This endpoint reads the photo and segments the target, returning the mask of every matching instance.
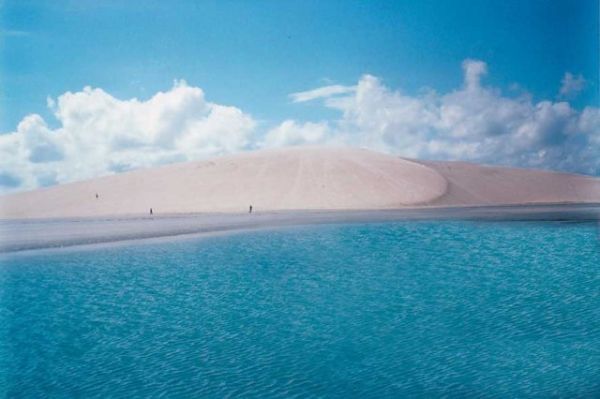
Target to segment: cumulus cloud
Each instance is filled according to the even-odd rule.
[[[580,112],[565,102],[540,101],[535,103],[527,93],[509,98],[498,89],[484,85],[482,81],[487,73],[487,64],[477,60],[465,60],[463,64],[464,82],[461,88],[444,94],[426,90],[417,95],[409,95],[388,88],[376,77],[369,75],[361,77],[354,89],[343,95],[327,96],[317,89],[306,92],[323,94],[313,98],[323,100],[324,106],[340,111],[340,117],[333,121],[316,123],[321,129],[318,135],[313,134],[315,123],[307,124],[288,120],[267,134],[274,139],[266,143],[279,146],[319,142],[323,143],[340,142],[374,149],[409,157],[432,159],[453,159],[531,167],[540,167],[594,174],[600,173],[600,113],[598,108],[588,107]]]
[[[203,92],[200,88],[188,86],[184,81],[177,81],[169,91],[157,93],[145,102],[137,99],[119,100],[101,89],[87,87],[78,92],[68,92],[55,99],[48,99],[48,104],[59,123],[59,128],[50,129],[42,117],[35,114],[25,117],[14,132],[0,135],[0,184],[4,189],[29,188],[76,180],[175,161],[181,161],[239,151],[249,147],[256,123],[252,117],[235,107],[212,103],[206,100]]]
[[[559,96],[563,98],[572,98],[576,96],[580,92],[585,88],[586,81],[581,74],[575,76],[569,72],[566,72],[561,82],[561,86],[559,90]]]
[[[330,85],[289,95],[294,102],[319,101],[324,107],[337,111],[339,116],[327,120],[306,122],[287,119],[265,132],[260,130],[252,116],[235,107],[209,102],[200,88],[187,85],[184,81],[177,81],[170,90],[158,93],[146,100],[116,98],[99,88],[87,87],[77,92],[69,92],[47,101],[59,127],[53,129],[41,116],[34,114],[26,116],[12,133],[0,134],[0,193],[67,182],[172,162],[197,159],[255,148],[300,145],[345,145],[358,146],[414,158],[469,161],[530,167],[539,167],[600,175],[600,108],[590,107],[578,110],[565,101],[533,101],[532,96],[524,92],[510,96],[484,83],[488,68],[483,61],[466,59],[462,64],[463,85],[445,94],[426,88],[413,95],[387,87],[377,76],[363,75],[355,85]],[[562,83],[561,98],[582,89],[585,80],[567,73]]]
[[[331,141],[331,132],[327,123],[325,122],[313,123],[309,122],[305,123],[298,123],[292,120],[287,120],[269,131],[260,146],[273,147],[278,147],[298,145],[309,145],[323,143],[328,136]]]

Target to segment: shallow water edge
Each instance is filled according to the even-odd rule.
[[[252,214],[179,214],[144,216],[122,216],[98,218],[58,219],[30,219],[0,220],[0,253],[5,253],[108,243],[157,238],[222,234],[249,230],[320,224],[357,223],[411,220],[470,220],[493,221],[553,221],[594,222],[600,220],[600,204],[552,204],[548,205],[524,205],[401,209],[395,210],[319,211],[300,211],[256,212]]]

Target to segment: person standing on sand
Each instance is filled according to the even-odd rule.
[[[249,214],[251,214],[253,209],[253,207],[251,204],[249,207]]]
[[[152,214],[153,216],[153,210],[151,207],[149,212],[151,216]]]
[[[96,199],[100,198],[99,197],[98,193],[95,194]]]

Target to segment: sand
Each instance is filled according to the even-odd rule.
[[[600,205],[565,204],[563,205],[528,205],[461,207],[424,207],[409,209],[358,211],[290,211],[264,212],[253,214],[197,214],[161,216],[55,219],[20,219],[0,221],[0,253],[17,253],[21,254],[41,250],[61,250],[73,247],[88,247],[94,249],[104,245],[114,246],[116,242],[128,244],[132,241],[149,244],[177,239],[193,239],[215,235],[266,229],[287,228],[294,226],[349,223],[377,223],[402,221],[429,220],[527,221],[595,222],[600,219]]]
[[[484,166],[458,162],[435,162],[408,160],[367,150],[348,148],[300,148],[256,151],[206,160],[146,169],[4,196],[0,197],[0,219],[75,218],[88,218],[147,215],[151,207],[155,215],[210,213],[246,213],[250,204],[258,212],[313,210],[347,211],[352,210],[388,210],[414,208],[477,206],[488,205],[576,203],[600,203],[600,178],[536,170]]]
[[[533,204],[562,203],[600,203],[600,179],[586,176],[537,170],[477,165],[463,162],[441,162],[421,161],[426,165],[443,175],[447,182],[447,189],[444,195],[434,201],[436,205],[453,206],[471,206]]]
[[[0,253],[119,242],[142,239],[155,240],[322,223],[375,222],[423,219],[534,220],[598,220],[600,213],[600,179],[584,176],[544,171],[486,166],[457,162],[437,162],[409,160],[360,149],[296,148],[292,149],[261,151],[136,171],[0,197]],[[248,214],[249,204],[254,206],[254,213]]]

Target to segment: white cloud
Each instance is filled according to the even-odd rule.
[[[120,172],[125,170],[236,152],[251,148],[322,144],[359,146],[413,158],[462,160],[520,166],[542,167],[600,175],[600,108],[587,107],[580,111],[564,101],[533,101],[531,95],[520,90],[510,96],[482,83],[488,67],[483,61],[465,60],[462,65],[464,76],[463,86],[446,94],[424,89],[414,96],[389,88],[375,76],[365,75],[353,86],[332,85],[292,94],[294,102],[319,101],[325,107],[339,112],[339,117],[324,121],[305,122],[288,119],[262,134],[252,116],[237,108],[208,102],[202,90],[179,81],[168,91],[158,93],[146,100],[116,98],[101,89],[87,87],[78,92],[68,92],[47,102],[58,122],[58,128],[52,129],[41,116],[33,114],[24,118],[13,133],[0,134],[0,191],[19,190]],[[581,78],[566,74],[563,83],[575,87]]]
[[[100,89],[87,87],[79,92],[68,92],[55,99],[48,99],[48,103],[59,123],[58,129],[50,129],[39,115],[29,115],[22,120],[14,132],[0,135],[0,186],[4,180],[5,191],[15,188],[31,188],[59,182],[66,182],[179,160],[191,160],[205,156],[236,152],[247,148],[251,142],[250,137],[254,134],[256,123],[251,116],[234,107],[207,102],[200,88],[188,86],[184,81],[179,81],[168,91],[158,93],[146,101],[136,99],[120,100]]]
[[[487,64],[481,61],[477,60],[468,59],[462,62],[462,66],[464,73],[465,87],[475,89],[480,86],[481,77],[487,74]]]
[[[356,86],[330,85],[327,86],[311,90],[294,93],[290,94],[290,98],[292,98],[293,102],[304,102],[314,100],[319,98],[330,97],[334,95],[351,93],[356,90]]]
[[[575,76],[569,72],[566,72],[561,82],[561,86],[559,90],[559,96],[563,98],[572,98],[584,89],[586,81],[581,74]]]
[[[535,103],[527,93],[514,97],[507,97],[497,89],[483,85],[482,80],[487,72],[486,63],[475,60],[463,61],[464,85],[459,89],[442,95],[430,90],[413,96],[389,89],[376,77],[367,74],[358,81],[355,90],[344,95],[318,96],[326,107],[338,110],[341,114],[337,120],[327,122],[327,129],[317,136],[313,134],[314,126],[288,120],[268,134],[277,137],[277,146],[319,142],[324,143],[338,142],[370,148],[410,157],[432,159],[453,159],[520,166],[543,167],[594,174],[600,173],[600,113],[598,108],[588,107],[580,113],[566,102],[542,101]],[[308,92],[320,92],[316,89]]]
[[[272,147],[278,147],[296,145],[308,145],[322,143],[331,133],[329,127],[326,122],[313,123],[309,122],[305,123],[298,123],[292,120],[286,120],[278,126],[270,130],[267,134],[261,146]]]

